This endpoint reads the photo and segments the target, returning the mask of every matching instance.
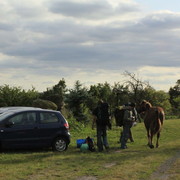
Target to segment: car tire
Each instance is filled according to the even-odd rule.
[[[66,140],[65,139],[61,137],[57,137],[54,141],[52,147],[53,151],[56,151],[61,152],[67,150],[68,145]]]
[[[0,152],[2,152],[2,146],[0,141]]]

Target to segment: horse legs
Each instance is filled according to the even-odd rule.
[[[150,143],[149,137],[150,137],[149,129],[146,125],[145,123],[145,126],[147,134],[148,144],[147,143],[148,147]]]
[[[150,147],[151,147],[151,143],[152,145],[151,141],[152,143],[151,138],[151,134],[149,129],[147,127],[147,132],[148,144],[146,144]]]
[[[147,132],[148,140],[148,145],[151,149],[154,148],[154,145],[152,144],[153,140],[153,133],[149,131]],[[159,144],[160,132],[157,133],[156,147],[157,149],[159,146]]]
[[[155,147],[154,146],[152,143],[153,137],[152,133],[150,137],[150,142],[149,146],[151,149]]]
[[[148,129],[147,132],[148,144],[147,144],[149,147],[150,143],[150,134]]]
[[[150,148],[154,148],[154,145],[152,143],[153,136],[153,132],[151,131],[149,126],[145,125],[147,132],[148,144],[147,144]]]
[[[148,145],[151,149],[155,147],[154,146],[152,143],[153,137],[153,133],[149,130],[147,131],[148,141]]]
[[[159,146],[159,142],[160,132],[158,132],[157,135],[156,148],[160,147]]]

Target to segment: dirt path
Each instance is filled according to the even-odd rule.
[[[175,176],[176,176],[180,177],[180,173],[176,172],[173,172],[173,165],[176,163],[178,163],[180,168],[180,152],[179,150],[175,155],[175,156],[172,157],[164,162],[151,176],[149,180],[169,180]],[[173,173],[170,173],[171,169]]]
[[[174,166],[176,162],[177,164],[176,166],[180,167],[180,151],[178,151],[174,156],[167,160],[162,164],[160,166],[151,176],[151,177],[147,179],[150,180],[165,180],[178,179],[179,176],[180,178],[180,173],[172,171]],[[92,176],[82,176],[84,177],[80,177],[75,180],[97,180],[97,178]],[[112,166],[116,165],[112,163],[113,164],[107,164],[103,167],[110,168]]]

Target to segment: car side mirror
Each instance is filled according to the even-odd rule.
[[[6,122],[5,125],[7,127],[12,127],[14,124],[14,122]]]

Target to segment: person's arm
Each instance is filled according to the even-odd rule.
[[[128,121],[131,120],[130,115],[130,111],[126,110],[125,109],[124,115],[124,119],[123,117],[124,121]]]
[[[135,118],[135,121],[139,120],[138,119],[138,115],[136,109],[134,107],[133,112],[133,114]]]
[[[128,122],[129,121],[130,122],[131,120],[131,122],[135,120],[133,115],[132,112],[133,111],[126,110],[124,113],[124,122]]]

